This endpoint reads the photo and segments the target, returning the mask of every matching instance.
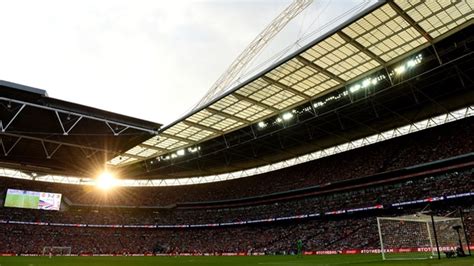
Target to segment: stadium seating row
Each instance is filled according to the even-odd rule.
[[[15,188],[48,192],[61,193],[73,203],[93,205],[142,206],[165,206],[182,202],[196,202],[225,200],[256,196],[332,183],[375,174],[464,154],[474,152],[474,141],[472,137],[474,130],[474,118],[468,118],[461,121],[455,122],[369,146],[280,170],[235,180],[198,185],[173,187],[137,188],[117,188],[106,193],[91,186],[84,186],[57,184],[9,179],[2,179],[0,186],[0,193],[4,193],[7,188]]]

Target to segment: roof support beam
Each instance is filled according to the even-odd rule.
[[[217,134],[223,134],[224,132],[210,127],[206,126],[193,122],[186,120],[184,120],[181,122],[189,126],[197,128],[203,130],[211,132]]]
[[[234,93],[231,95],[240,100],[246,101],[254,105],[256,105],[269,110],[276,112],[281,111],[274,107],[258,101],[251,98],[237,93]]]
[[[63,144],[54,144],[58,146],[54,147],[52,151],[49,151],[44,142],[45,141],[41,141],[41,143],[42,145],[47,159],[51,159],[52,157],[62,145]]]
[[[69,129],[66,129],[65,125],[61,119],[61,118],[58,111],[56,110],[54,111],[58,119],[60,125],[63,131],[63,135],[67,136],[69,133],[77,124],[83,117],[84,116],[74,116],[76,117],[76,121],[74,122],[72,126],[69,127]],[[67,117],[67,119],[71,119],[69,113]]]
[[[159,152],[168,152],[168,150],[166,149],[155,146],[150,145],[143,143],[141,143],[137,146],[140,146],[144,148],[153,149],[158,151]]]
[[[0,146],[2,146],[2,151],[3,149],[4,156],[8,156],[10,153],[20,141],[23,138],[20,136],[16,136],[18,137],[15,142],[14,142],[10,148],[8,148],[6,147],[4,142],[2,138],[0,136]]]
[[[70,143],[62,141],[58,141],[47,139],[34,137],[25,135],[21,135],[5,132],[1,134],[0,135],[4,135],[12,137],[16,137],[18,138],[32,140],[41,142],[54,144],[71,147],[85,149],[85,150],[89,150],[98,151],[110,154],[115,152],[107,149],[98,148],[89,146]]]
[[[317,65],[305,58],[299,55],[298,54],[295,58],[301,63],[333,79],[337,81],[341,84],[344,84],[346,81],[341,78],[337,76],[331,72]]]
[[[188,144],[194,144],[198,142],[192,140],[181,137],[175,135],[171,135],[166,133],[161,132],[163,133],[159,133],[158,136],[162,136],[170,139],[173,139],[185,142]]]
[[[250,123],[251,122],[247,120],[224,112],[216,110],[210,107],[207,107],[205,110],[213,114],[221,116],[226,118],[229,119],[236,120],[234,121],[240,122],[246,124]]]
[[[300,96],[307,100],[311,99],[310,98],[310,97],[302,92],[299,91],[278,81],[274,80],[273,79],[266,76],[262,76],[262,79],[266,82],[272,85],[274,85],[281,88],[282,89],[289,91],[296,95]]]
[[[140,160],[144,160],[150,157],[148,156],[149,157],[145,157],[138,155],[136,155],[129,153],[126,152],[124,153],[118,156],[120,156],[134,158]]]
[[[385,65],[387,63],[386,62],[372,52],[355,40],[343,32],[342,31],[338,31],[337,33],[342,39],[351,44],[359,50],[367,55],[377,62],[381,65]]]
[[[411,25],[414,28],[429,42],[432,43],[433,41],[433,37],[427,32],[417,23],[404,11],[392,0],[389,0],[388,3],[395,11],[395,12]]]
[[[151,134],[155,136],[158,132],[157,130],[126,124],[124,123],[103,118],[97,116],[97,117],[85,114],[81,114],[76,112],[63,110],[58,108],[36,104],[19,100],[2,97],[0,97],[0,101],[14,102],[23,105],[21,109],[22,109],[26,106],[47,110],[52,111],[56,111],[60,113],[70,114],[75,116],[106,123],[111,123],[122,127],[126,127]],[[8,126],[8,125],[7,126],[0,128],[4,133]],[[9,124],[11,124],[11,120]]]
[[[5,125],[7,126],[3,126],[3,123],[0,119],[0,128],[2,132],[5,132],[7,129],[13,122],[24,108],[25,108],[26,104],[23,103],[19,109],[15,114],[11,120]]]
[[[117,136],[119,135],[129,128],[129,126],[122,127],[121,129],[117,126],[119,125],[115,125],[115,128],[112,127],[110,122],[106,121],[108,122],[105,122],[108,127],[112,132],[115,135],[113,136]]]

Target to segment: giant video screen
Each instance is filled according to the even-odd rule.
[[[61,194],[55,193],[39,192],[22,190],[12,189],[8,189],[7,192],[4,204],[5,207],[26,208],[32,209],[53,210],[59,210],[61,202]]]

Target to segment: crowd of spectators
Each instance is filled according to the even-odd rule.
[[[142,208],[126,208],[70,207],[66,210],[60,211],[34,210],[15,208],[0,208],[0,220],[8,220],[30,222],[69,223],[70,224],[107,224],[136,225],[152,224],[165,225],[224,223],[294,216],[317,213],[322,214],[338,211],[383,205],[387,209],[394,203],[420,200],[469,192],[474,192],[474,168],[468,168],[460,172],[456,171],[413,179],[374,185],[358,188],[348,188],[339,192],[324,193],[297,199],[241,206],[223,206],[211,208],[162,208],[158,209]]]
[[[328,250],[363,249],[376,249],[380,248],[377,224],[375,216],[351,217],[346,216],[333,219],[321,219],[304,221],[296,223],[285,223],[222,227],[216,228],[146,229],[118,228],[90,228],[34,225],[6,224],[0,226],[0,253],[31,254],[42,254],[44,247],[50,246],[71,247],[72,254],[118,254],[177,253],[213,253],[218,254],[226,252],[260,252],[270,254],[290,254],[296,250],[296,240],[303,240],[305,251]],[[427,241],[421,243],[417,234],[406,234],[402,240],[399,236],[394,247],[410,247],[418,243],[422,247],[427,246]],[[467,226],[470,236],[474,235],[472,231],[472,213],[466,215]]]
[[[370,249],[379,247],[375,215],[372,211],[328,215],[336,211],[383,205],[382,211],[400,212],[392,203],[411,201],[470,192],[474,192],[474,169],[465,167],[459,170],[450,170],[443,173],[391,180],[364,181],[338,186],[335,190],[325,191],[324,184],[367,176],[468,153],[474,151],[472,135],[474,125],[472,118],[461,121],[307,163],[260,175],[231,181],[192,186],[156,188],[119,188],[110,193],[99,192],[96,187],[58,184],[3,178],[0,184],[0,198],[4,197],[6,189],[11,188],[60,193],[72,204],[64,204],[62,211],[48,211],[11,208],[0,208],[0,253],[41,253],[44,246],[70,246],[74,254],[105,253],[120,253],[187,252],[194,253],[245,252],[288,253],[293,251],[297,239],[302,239],[306,250],[339,250],[351,248],[361,248]],[[109,228],[48,225],[29,225],[6,222],[11,221],[97,225],[171,225],[227,223],[310,214],[320,214],[317,218],[300,219],[266,223],[198,228]],[[210,207],[186,205],[172,206],[180,202],[198,202],[237,199],[319,185],[323,187],[303,197],[273,199],[269,202],[223,203]],[[468,229],[473,230],[473,219],[469,216],[467,220]],[[472,196],[464,204],[472,204]],[[427,205],[423,203],[414,206]]]
[[[206,184],[171,187],[163,187],[117,188],[106,193],[92,186],[81,186],[28,181],[3,178],[0,184],[0,193],[8,188],[33,189],[49,192],[61,193],[69,200],[74,203],[92,205],[143,206],[165,206],[183,202],[196,202],[225,200],[256,196],[315,186],[321,186],[340,181],[372,175],[384,172],[474,152],[474,144],[472,134],[474,130],[474,118],[468,118],[461,121],[454,122],[405,136],[382,142],[291,167],[254,176],[227,181]]]

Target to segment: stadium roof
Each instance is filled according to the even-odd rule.
[[[91,171],[101,170],[107,160],[157,134],[160,124],[150,122],[49,97],[45,90],[38,89],[0,80],[0,165],[10,167],[29,169],[34,172],[65,173],[71,173],[80,176],[91,175]]]
[[[186,149],[196,149],[199,143],[206,141],[288,111],[297,106],[314,100],[321,96],[347,85],[363,76],[381,69],[400,58],[431,45],[444,34],[463,25],[471,25],[474,14],[474,3],[467,1],[422,1],[390,0],[380,2],[362,14],[327,34],[315,40],[298,51],[265,70],[204,107],[161,129],[158,137],[151,137],[109,161],[109,164],[120,166]]]

